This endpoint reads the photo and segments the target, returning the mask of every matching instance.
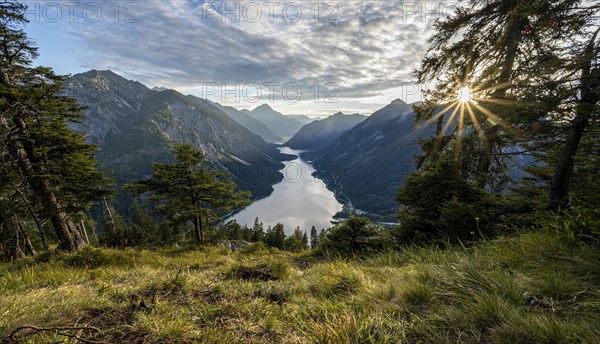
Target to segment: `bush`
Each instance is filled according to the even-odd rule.
[[[245,254],[254,254],[263,253],[267,251],[268,251],[268,249],[264,243],[260,242],[256,242],[251,244],[244,247],[240,250],[240,253]]]
[[[323,239],[319,248],[321,252],[329,255],[352,256],[359,256],[379,252],[383,250],[389,243],[389,238],[385,232],[378,227],[371,224],[368,219],[361,217],[350,217],[346,221],[330,230]]]
[[[290,266],[287,261],[270,259],[270,260],[260,262],[253,265],[240,265],[236,266],[229,271],[229,277],[238,278],[246,280],[251,280],[270,281],[286,279],[290,274]]]
[[[105,253],[101,250],[87,246],[83,248],[83,249],[72,255],[65,256],[64,262],[67,266],[74,267],[83,267],[92,269],[97,268],[110,262],[110,257]]]

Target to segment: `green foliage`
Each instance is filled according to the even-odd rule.
[[[313,249],[317,248],[320,242],[320,239],[317,231],[315,227],[313,225],[310,232],[310,247]]]
[[[368,219],[360,217],[350,217],[344,222],[334,227],[325,235],[320,244],[319,248],[321,252],[329,255],[356,256],[371,254],[381,251],[389,245],[389,239],[386,233],[381,229],[371,224]]]
[[[493,225],[499,225],[499,216],[502,209],[498,199],[502,196],[495,196],[483,190],[472,181],[456,175],[456,168],[452,152],[448,152],[422,170],[406,178],[405,185],[397,194],[398,202],[402,205],[399,214],[400,225],[394,231],[395,238],[398,244],[437,242],[437,243],[479,240],[495,234]]]
[[[234,267],[230,270],[229,274],[231,277],[238,278],[245,280],[256,280],[267,281],[282,280],[288,278],[290,274],[290,267],[289,262],[272,259],[266,259],[255,264],[241,264]]]
[[[189,144],[181,143],[172,148],[175,155],[175,165],[154,163],[154,173],[152,177],[129,185],[128,188],[140,194],[150,193],[150,200],[156,201],[159,214],[167,216],[170,225],[177,227],[193,221],[196,240],[203,242],[203,225],[217,219],[217,212],[227,212],[234,208],[246,205],[249,201],[249,193],[235,191],[236,185],[222,172],[211,170],[204,166],[204,154]]]
[[[288,237],[284,240],[284,246],[286,250],[293,252],[299,252],[308,249],[308,238],[305,232],[303,232],[298,226],[292,235]]]
[[[277,248],[283,250],[285,246],[286,237],[283,224],[276,224],[273,228],[269,227],[265,234],[264,243],[269,247]]]
[[[85,248],[81,250],[74,254],[65,256],[63,260],[66,265],[71,267],[82,268],[94,269],[104,265],[111,261],[110,257],[103,251],[99,249],[89,247],[85,247]]]
[[[35,224],[40,237],[46,247],[43,222],[47,222],[52,229],[61,249],[74,252],[86,244],[84,236],[77,230],[76,221],[100,196],[108,194],[107,187],[110,181],[98,168],[95,156],[97,147],[86,143],[83,135],[70,128],[69,123],[76,122],[82,118],[81,108],[73,99],[63,96],[62,84],[66,77],[56,75],[50,68],[30,66],[37,57],[37,49],[21,28],[26,22],[27,5],[17,2],[3,1],[0,5],[0,31],[3,47],[0,51],[0,138],[3,148],[0,153],[2,174],[0,178],[0,217],[5,225],[0,229],[13,231]],[[19,243],[14,241],[15,252],[19,251]],[[10,212],[5,209],[15,209]]]
[[[582,8],[579,1],[548,1],[533,3],[514,1],[500,1],[482,2],[473,0],[466,3],[452,15],[435,24],[435,32],[417,74],[420,83],[435,81],[436,87],[425,92],[425,102],[415,107],[417,122],[438,123],[435,136],[420,143],[424,153],[417,161],[422,170],[409,179],[397,197],[401,203],[399,237],[401,242],[452,241],[479,238],[492,234],[493,226],[505,228],[534,225],[541,209],[548,207],[554,210],[574,207],[597,208],[598,202],[594,202],[598,181],[593,177],[598,170],[597,147],[598,135],[584,135],[597,130],[599,109],[598,76],[600,72],[592,63],[597,57],[597,35],[592,14],[600,8],[597,4]],[[510,168],[512,155],[523,162],[522,150],[528,151],[537,161],[537,165],[526,167],[527,174],[519,186],[508,189],[515,176]],[[467,86],[476,100],[461,103],[454,99],[458,89]],[[578,75],[575,79],[561,77],[564,75]],[[564,30],[558,28],[559,21]],[[480,229],[484,235],[477,235]]]

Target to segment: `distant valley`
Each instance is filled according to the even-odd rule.
[[[98,159],[105,169],[110,170],[119,187],[129,182],[146,177],[152,172],[152,162],[164,163],[172,161],[172,155],[169,149],[171,143],[178,141],[190,143],[202,150],[213,167],[229,172],[242,190],[251,191],[255,198],[265,197],[273,191],[272,184],[284,178],[278,171],[284,166],[282,162],[292,157],[281,154],[275,145],[267,142],[261,137],[232,118],[220,106],[199,98],[184,95],[173,90],[152,90],[140,83],[125,79],[113,72],[92,70],[72,77],[65,82],[65,92],[85,107],[86,118],[80,123],[72,124],[76,129],[84,133],[89,141],[99,145]],[[241,116],[236,119],[256,132],[261,134],[271,141],[280,139],[259,122]],[[117,197],[117,207],[126,210],[127,197],[120,193]]]
[[[419,152],[418,139],[433,134],[428,127],[415,128],[412,105],[397,100],[369,116],[357,114],[347,115],[340,112],[320,120],[301,115],[282,115],[266,103],[252,110],[242,110],[164,88],[150,89],[140,83],[123,78],[113,72],[93,70],[72,76],[65,84],[67,93],[86,107],[86,119],[72,126],[85,133],[89,141],[100,145],[99,161],[107,169],[111,170],[118,186],[149,175],[153,162],[169,162],[172,158],[168,145],[176,141],[188,142],[203,150],[213,167],[229,172],[242,190],[251,191],[255,199],[269,196],[273,190],[272,185],[282,180],[283,176],[279,171],[285,166],[281,163],[292,158],[281,154],[274,143],[281,143],[290,148],[305,151],[302,157],[314,163],[315,175],[324,180],[328,187],[336,192],[336,197],[355,212],[369,214],[375,219],[393,221],[397,206],[395,195],[405,176],[414,171],[414,158]],[[117,200],[124,208],[129,198],[118,194]]]

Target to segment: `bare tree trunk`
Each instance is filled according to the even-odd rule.
[[[113,232],[116,232],[116,227],[115,222],[113,217],[112,212],[108,203],[105,196],[104,198],[103,196],[103,201],[108,217],[109,215],[110,224],[112,228]]]
[[[20,190],[16,190],[18,194],[19,194],[35,222],[36,223],[36,227],[38,230],[43,247],[46,252],[49,248],[47,242],[45,233],[44,233],[42,224],[39,220],[33,209],[30,205],[25,196],[24,196]]]
[[[89,238],[87,232],[84,220],[83,219],[79,221],[80,229],[80,230],[87,244],[90,244]]]
[[[34,248],[29,238],[26,233],[20,225],[16,225],[18,230],[21,235],[23,241],[25,252],[27,255],[34,256],[36,253]]]
[[[98,242],[98,237],[96,229],[96,227],[94,224],[91,229],[92,230],[92,234],[93,238],[96,243]]]
[[[598,90],[600,87],[600,69],[597,68],[592,71],[592,61],[596,58],[597,50],[593,47],[600,31],[600,27],[594,34],[589,42],[584,55],[585,60],[582,67],[580,83],[580,102],[576,112],[576,115],[570,128],[566,143],[561,152],[556,165],[549,192],[548,208],[556,211],[568,205],[569,194],[574,168],[574,161],[578,147],[595,106],[600,100],[600,95]]]
[[[14,255],[14,260],[17,260],[22,258],[26,256],[25,255],[20,246],[20,240],[18,227],[15,224],[14,228],[15,236],[15,240],[14,245],[15,243],[14,250],[15,248]]]

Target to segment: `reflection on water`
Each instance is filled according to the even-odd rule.
[[[257,216],[263,224],[265,229],[278,223],[283,223],[287,234],[291,234],[298,225],[302,230],[309,231],[313,225],[319,230],[331,226],[331,221],[336,213],[342,210],[342,206],[335,198],[333,192],[327,189],[323,181],[312,176],[314,170],[310,164],[299,158],[285,163],[286,167],[281,171],[284,176],[284,180],[274,186],[274,192],[268,197],[257,201],[227,220],[226,222],[235,219],[242,225],[252,226]],[[282,153],[294,155],[298,155],[301,151],[293,150],[286,147],[280,148]]]

